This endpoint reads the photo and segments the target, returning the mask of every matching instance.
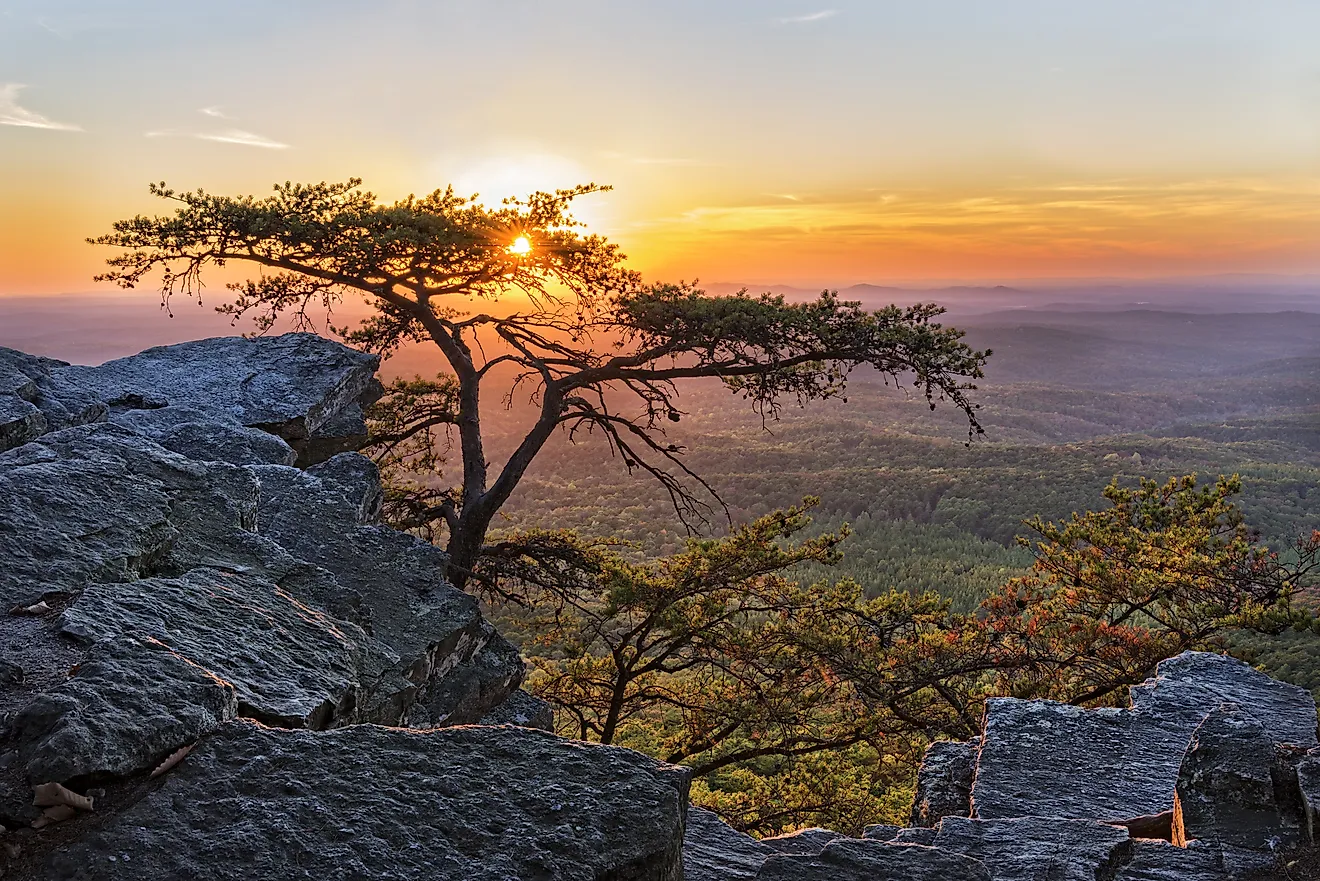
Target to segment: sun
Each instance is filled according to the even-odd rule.
[[[518,236],[508,248],[509,253],[520,256],[528,254],[532,248],[530,241],[526,236]]]

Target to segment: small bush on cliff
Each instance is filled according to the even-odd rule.
[[[1110,507],[1077,515],[1063,525],[1033,520],[1035,565],[1030,575],[1012,580],[969,614],[956,614],[941,597],[890,591],[868,600],[854,582],[802,586],[793,580],[794,566],[836,562],[847,530],[801,540],[811,504],[775,512],[716,540],[692,540],[682,553],[638,564],[568,533],[528,533],[520,542],[559,550],[507,560],[505,568],[522,571],[534,602],[515,616],[534,669],[528,687],[557,705],[561,734],[626,745],[693,768],[694,798],[754,832],[772,832],[816,822],[851,832],[886,815],[898,822],[907,806],[902,797],[924,743],[935,737],[967,738],[979,732],[983,702],[993,695],[1046,698],[1084,705],[1122,702],[1126,686],[1145,680],[1158,661],[1185,650],[1221,648],[1224,635],[1240,627],[1268,633],[1313,622],[1290,604],[1292,593],[1320,573],[1320,533],[1301,542],[1288,563],[1258,543],[1231,500],[1241,489],[1235,477],[1200,488],[1192,476],[1105,490]]]
[[[476,572],[490,526],[540,451],[557,430],[601,435],[628,470],[638,469],[659,481],[687,520],[700,520],[712,507],[697,491],[706,485],[682,463],[682,449],[666,439],[664,426],[681,419],[677,384],[692,378],[716,378],[772,418],[783,401],[841,397],[851,371],[867,365],[893,381],[913,386],[932,404],[945,399],[966,413],[971,433],[981,430],[967,395],[988,356],[961,343],[961,333],[933,321],[944,311],[933,305],[865,311],[828,293],[811,303],[793,304],[773,295],[712,297],[689,285],[645,284],[614,246],[598,236],[581,234],[568,209],[574,199],[603,189],[592,184],[508,201],[493,209],[446,189],[384,205],[353,180],[341,184],[279,185],[269,198],[229,197],[151,186],[152,193],[176,205],[173,215],[123,220],[92,243],[121,248],[101,278],[131,288],[159,269],[164,301],[179,292],[197,294],[203,269],[237,260],[261,268],[260,278],[230,286],[236,297],[220,311],[255,318],[263,331],[283,316],[309,322],[309,310],[330,309],[348,294],[368,298],[377,313],[345,336],[366,349],[388,353],[411,341],[436,345],[451,371],[433,383],[394,386],[390,453],[413,469],[439,461],[410,443],[442,430],[456,432],[462,473],[455,485],[426,480],[391,498],[396,511],[433,532],[449,553],[449,580],[463,587]],[[537,404],[534,421],[500,467],[490,463],[481,402],[508,400],[521,389]],[[492,303],[517,294],[516,311]]]

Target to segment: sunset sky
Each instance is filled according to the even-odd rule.
[[[1320,6],[1315,0],[829,0],[825,2],[580,2],[576,0],[161,2],[0,1],[0,295],[89,290],[103,254],[83,242],[118,218],[157,208],[145,190],[148,180],[227,193],[265,193],[274,181],[364,178],[370,189],[390,199],[447,185],[493,198],[588,181],[616,188],[583,204],[580,216],[623,245],[634,266],[657,278],[812,285],[918,280],[1177,275],[1228,272],[1320,274]]]

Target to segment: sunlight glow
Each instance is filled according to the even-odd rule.
[[[528,254],[532,248],[531,244],[526,236],[518,236],[508,248],[509,253],[520,256]]]

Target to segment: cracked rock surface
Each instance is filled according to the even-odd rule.
[[[524,662],[482,617],[474,599],[445,582],[443,551],[376,523],[382,492],[376,468],[357,453],[327,454],[355,441],[337,430],[360,431],[362,406],[377,394],[376,359],[306,333],[257,340],[219,339],[155,349],[99,367],[76,367],[0,349],[0,579],[0,826],[24,826],[33,819],[30,784],[58,781],[80,789],[145,775],[160,759],[239,715],[281,728],[324,729],[367,722],[431,727],[476,721],[499,708],[521,682]]]
[[[683,849],[684,881],[753,881],[766,860],[777,852],[772,847],[730,827],[712,812],[693,807],[688,809]]]
[[[1191,651],[1160,663],[1154,678],[1132,689],[1132,708],[1084,709],[1048,701],[989,700],[971,797],[974,817],[1001,818],[1029,815],[1081,818],[1136,824],[1135,833],[1150,835],[1161,826],[1168,828],[1179,769],[1197,726],[1224,702],[1234,703],[1259,724],[1271,741],[1316,747],[1316,704],[1309,691],[1271,679],[1234,658]]]
[[[839,839],[830,843],[817,856],[776,855],[766,860],[757,878],[762,881],[885,881],[997,881],[985,865],[977,860],[951,851],[917,845],[906,845],[855,839]]]
[[[209,339],[153,348],[94,367],[66,366],[52,371],[52,380],[58,390],[77,390],[94,394],[110,406],[141,410],[167,406],[186,406],[217,414],[226,421],[269,431],[305,453],[312,451],[324,430],[350,411],[360,420],[360,405],[381,392],[375,374],[380,358],[362,353],[309,333],[291,333],[276,337],[253,338],[231,337]]]
[[[19,756],[29,783],[62,781],[92,775],[125,775],[153,765],[175,750],[192,742],[238,716],[238,704],[233,686],[159,642],[140,635],[123,635],[97,643],[82,663],[78,674],[54,689],[41,694],[17,715],[12,725],[17,739],[24,744]]]
[[[362,725],[327,732],[279,731],[234,721],[200,744],[160,787],[71,846],[52,854],[33,881],[142,881],[146,879],[282,879],[411,881],[422,878],[504,881],[508,879],[679,881],[687,789],[686,772],[621,748],[573,743],[530,729],[465,727],[419,732]]]

